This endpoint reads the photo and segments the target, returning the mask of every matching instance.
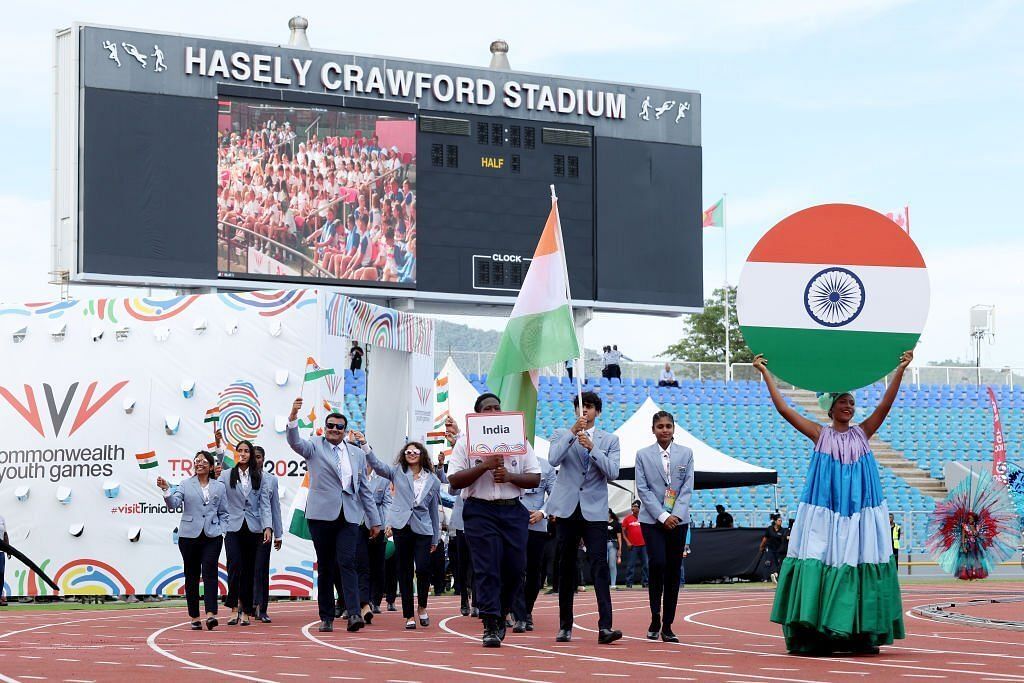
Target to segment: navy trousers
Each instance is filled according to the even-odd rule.
[[[503,611],[512,607],[515,597],[522,589],[526,559],[529,521],[529,513],[521,503],[510,505],[497,505],[473,498],[467,498],[463,511],[464,533],[469,546],[473,573],[473,593],[474,603],[482,616],[503,617]]]
[[[330,521],[308,519],[308,523],[317,559],[317,581],[319,616],[322,621],[333,621],[335,612],[334,595],[335,578],[340,577],[345,607],[350,614],[359,614],[359,578],[356,568],[359,528],[356,524],[345,521],[342,510],[337,519]]]
[[[641,523],[641,530],[645,541],[649,563],[649,601],[652,615],[661,615],[661,620],[664,628],[670,627],[674,621],[680,585],[681,557],[688,525],[681,524],[669,531],[661,523],[653,524]]]
[[[548,539],[548,533],[544,531],[528,531],[525,575],[523,587],[513,604],[513,613],[517,620],[525,620],[527,616],[531,615],[542,585],[542,565],[544,552]]]

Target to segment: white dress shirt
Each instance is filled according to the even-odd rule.
[[[238,468],[239,482],[242,488],[243,495],[247,497],[252,490],[251,477],[248,467],[244,470]]]
[[[522,494],[522,488],[512,483],[495,483],[492,471],[488,470],[469,486],[460,490],[462,498],[477,498],[485,500],[492,500],[516,498]],[[536,455],[531,445],[527,444],[527,453],[522,456],[504,456],[504,467],[509,474],[540,474],[541,470]],[[482,458],[478,456],[469,457],[465,436],[460,435],[448,460],[448,476],[470,468],[482,462]]]
[[[419,474],[413,476],[413,486],[414,496],[416,503],[421,502],[426,483],[427,483],[428,479],[425,471],[421,470]]]
[[[333,453],[338,463],[338,468],[343,490],[346,491],[351,491],[352,472],[352,468],[347,448],[343,442],[332,446]]]
[[[667,478],[671,481],[670,470],[670,455],[669,451],[665,449],[661,449],[662,466]],[[663,523],[671,516],[669,512],[662,510],[658,516],[658,521]]]

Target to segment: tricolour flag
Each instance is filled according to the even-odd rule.
[[[924,259],[910,238],[878,214],[858,206],[834,205],[798,211],[767,233],[751,251],[741,276],[737,306],[744,339],[751,349],[766,356],[770,370],[801,388],[818,391],[846,391],[871,384],[897,365],[902,352],[915,347],[928,315],[929,283]],[[827,216],[831,224],[822,225],[822,217]]]
[[[335,374],[335,370],[332,368],[321,368],[312,357],[308,357],[305,370],[304,382],[311,381]]]
[[[135,456],[139,467],[144,470],[158,467],[159,465],[155,451],[151,451],[143,453],[137,453]]]
[[[702,227],[723,227],[725,218],[724,213],[724,197],[703,212],[702,223]]]
[[[446,431],[431,431],[426,433],[426,444],[433,445],[442,444],[446,442]]]
[[[219,406],[215,406],[206,411],[204,423],[215,423],[219,422],[220,416],[220,411]]]
[[[562,362],[567,358],[579,358],[580,352],[570,308],[568,293],[568,279],[563,251],[557,201],[552,201],[552,207],[512,312],[509,318],[488,376],[488,385],[500,398],[503,411],[521,411],[525,413],[527,438],[532,442],[534,437],[537,401],[538,369]]]
[[[436,403],[445,403],[448,399],[448,376],[438,376],[435,382],[435,399]]]
[[[307,472],[304,476],[300,487],[295,497],[292,508],[289,525],[289,532],[306,540],[311,540],[311,536],[305,514],[305,508],[309,490],[309,473]]]

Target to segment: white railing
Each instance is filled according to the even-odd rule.
[[[911,383],[916,386],[934,384],[940,385],[975,384],[1005,385],[1011,388],[1024,384],[1024,367],[912,366],[903,383]],[[727,370],[725,363],[707,362],[668,361],[677,379],[714,380],[731,380],[761,381],[760,373],[749,363],[732,363]],[[665,365],[665,360],[622,360],[620,368],[623,379],[658,379]],[[480,375],[487,373],[493,361],[494,352],[466,351],[451,351],[458,367],[466,374],[473,373]],[[600,377],[603,363],[599,356],[586,359],[586,377]],[[563,364],[541,369],[541,375],[561,377],[566,374]],[[441,350],[435,352],[435,371],[440,370],[449,353]],[[780,382],[782,388],[791,388],[787,383]]]

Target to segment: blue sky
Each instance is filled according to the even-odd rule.
[[[10,9],[0,33],[0,62],[5,66],[5,97],[0,100],[0,139],[8,161],[0,167],[1,298],[9,300],[52,298],[55,290],[46,284],[49,233],[52,30],[75,20],[267,42],[285,42],[287,17],[294,11],[310,18],[310,39],[315,47],[485,65],[489,41],[500,36],[510,42],[513,68],[695,89],[703,95],[704,196],[707,205],[728,192],[730,279],[735,283],[747,253],[762,233],[790,213],[818,203],[853,202],[886,212],[910,205],[913,236],[928,262],[932,281],[931,315],[918,354],[924,361],[967,356],[967,311],[972,304],[995,304],[998,336],[982,357],[987,364],[1024,366],[1024,308],[1020,270],[1024,249],[1018,198],[1024,175],[1024,48],[1024,3],[880,0],[753,2],[571,3],[447,3],[443,6],[392,2],[386,16],[355,21],[336,3],[244,3],[185,2],[170,4],[116,2],[19,4]],[[651,357],[680,336],[681,320],[599,314],[586,330],[587,346],[616,342],[634,358]],[[723,280],[720,232],[706,232],[705,279],[707,291]],[[477,325],[498,328],[499,319],[475,319]]]

